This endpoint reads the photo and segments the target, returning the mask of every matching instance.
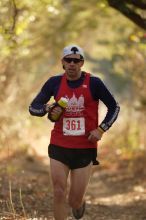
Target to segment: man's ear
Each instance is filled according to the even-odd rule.
[[[65,69],[64,62],[62,58],[61,61],[63,69]]]
[[[81,68],[84,64],[84,61],[85,60],[81,61]]]

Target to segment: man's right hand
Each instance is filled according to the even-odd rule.
[[[50,105],[48,103],[46,106],[46,112],[48,113],[48,117],[52,122],[57,121],[60,116],[62,112],[62,108],[59,106],[55,106],[55,103],[54,103]]]

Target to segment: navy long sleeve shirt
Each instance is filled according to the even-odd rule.
[[[101,100],[105,105],[107,108],[107,112],[104,119],[103,120],[99,126],[105,131],[109,129],[116,119],[118,115],[120,108],[113,96],[104,84],[101,79],[95,76],[91,75],[90,80],[90,88],[91,94],[94,100],[97,101]],[[29,107],[30,114],[36,116],[43,116],[46,114],[45,105],[50,99],[52,96],[56,97],[61,81],[63,74],[55,76],[49,78],[43,86],[40,91],[37,95],[32,102]],[[83,81],[85,76],[84,72],[82,72],[81,76],[78,80],[72,81],[67,81],[69,87],[73,88],[77,88],[81,85]]]

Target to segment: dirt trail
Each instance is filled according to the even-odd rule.
[[[127,160],[120,161],[117,163],[115,162],[111,165],[104,163],[93,169],[93,176],[92,176],[86,197],[87,205],[86,213],[83,219],[86,220],[146,220],[146,173],[145,169],[146,165],[146,158],[141,158],[132,163]],[[53,205],[51,181],[49,175],[49,169],[48,158],[43,156],[31,155],[24,151],[13,154],[7,158],[5,156],[1,156],[0,161],[0,220],[9,219],[25,219],[44,220],[53,219],[52,214]],[[73,220],[73,217],[69,218]]]

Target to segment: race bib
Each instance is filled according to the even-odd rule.
[[[84,135],[85,133],[85,118],[81,117],[82,118],[64,118],[63,121],[63,134],[66,135],[73,136],[77,136]]]

